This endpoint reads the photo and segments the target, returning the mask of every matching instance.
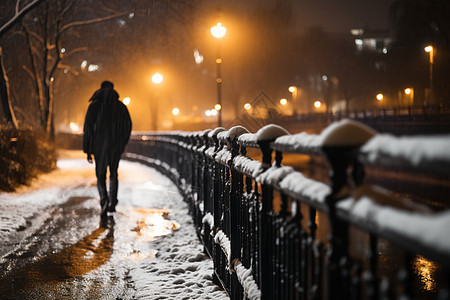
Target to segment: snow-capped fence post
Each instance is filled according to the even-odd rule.
[[[241,260],[241,242],[242,240],[240,235],[242,219],[240,218],[241,214],[241,201],[243,190],[243,174],[235,169],[232,164],[233,160],[240,152],[240,147],[237,141],[238,137],[243,134],[249,132],[243,126],[235,126],[228,131],[227,136],[227,140],[231,148],[231,161],[230,171],[231,175],[230,198],[230,213],[229,217],[230,221],[230,238],[231,250],[229,263],[231,264],[236,259]],[[231,276],[231,297],[234,299],[238,299],[242,298],[242,288],[238,280],[236,273],[233,272]]]
[[[275,236],[273,212],[273,187],[262,183],[261,188],[262,192],[261,200],[259,234],[260,248],[260,279],[261,299],[274,299],[274,272],[273,268],[274,264],[274,259],[273,246],[276,238]],[[271,167],[273,150],[271,147],[271,143],[278,137],[289,134],[285,129],[279,126],[271,124],[260,129],[255,135],[258,146],[259,145],[262,155],[262,170],[263,172]]]
[[[349,223],[343,221],[337,217],[336,210],[336,203],[345,197],[348,197],[351,191],[351,184],[347,176],[348,168],[352,165],[355,171],[359,169],[359,164],[357,160],[358,149],[371,138],[375,135],[374,131],[366,126],[354,121],[347,120],[328,127],[321,135],[322,137],[321,147],[331,167],[330,173],[331,187],[331,193],[325,198],[328,209],[328,216],[330,224],[329,245],[327,256],[327,276],[328,282],[325,293],[327,299],[334,299],[335,295],[339,295],[344,299],[350,299],[348,268],[348,241]]]

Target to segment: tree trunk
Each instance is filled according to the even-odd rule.
[[[2,105],[3,116],[6,120],[7,123],[11,125],[16,129],[18,128],[17,121],[14,112],[12,108],[9,92],[9,86],[6,71],[4,67],[3,60],[2,50],[0,47],[0,97]]]

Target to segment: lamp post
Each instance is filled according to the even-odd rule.
[[[221,56],[221,47],[220,40],[226,33],[226,27],[222,26],[221,22],[216,24],[218,25],[211,27],[211,29],[210,29],[212,36],[216,38],[217,40],[217,58],[216,56],[217,75],[216,79],[217,85],[217,102],[216,107],[218,107],[218,127],[222,127],[222,110],[221,87],[222,80],[221,73],[221,65],[222,61]]]
[[[430,104],[431,103],[434,101],[433,88],[433,71],[434,57],[434,53],[435,51],[433,46],[430,45],[424,48],[425,52],[429,53],[429,98],[428,96]]]
[[[288,89],[288,90],[291,94],[291,100],[293,105],[294,111],[294,115],[297,115],[298,101],[298,90],[297,86],[290,86]]]
[[[158,115],[158,107],[159,95],[159,91],[155,92],[155,97],[154,101],[153,110],[150,106],[152,118],[152,128],[155,132],[157,130],[158,120],[157,121]],[[163,75],[157,72],[157,73],[154,74],[151,79],[153,83],[157,86],[162,83],[164,78]]]

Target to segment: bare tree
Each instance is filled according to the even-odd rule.
[[[63,35],[73,28],[103,22],[129,14],[129,11],[123,12],[115,12],[106,16],[81,20],[75,20],[67,21],[69,13],[73,8],[76,1],[74,0],[67,1],[53,0],[45,3],[37,8],[39,12],[39,17],[34,17],[27,22],[23,22],[23,28],[26,38],[32,62],[30,68],[24,66],[30,76],[35,83],[34,85],[39,98],[40,118],[42,129],[44,129],[50,137],[54,135],[54,126],[53,109],[54,103],[53,86],[56,79],[56,70],[60,68],[72,70],[68,64],[64,64],[64,59],[76,52],[86,50],[82,47],[67,53],[61,42]]]
[[[0,47],[0,98],[2,105],[3,116],[6,120],[6,122],[10,124],[17,129],[18,125],[15,116],[11,103],[8,78],[4,67],[3,58],[3,52]],[[25,4],[21,3],[21,0],[17,0],[14,8],[12,16],[8,17],[9,18],[0,28],[0,37],[12,26],[20,20],[25,14],[36,6],[41,0],[28,1],[30,2]],[[6,9],[2,10],[5,11]]]

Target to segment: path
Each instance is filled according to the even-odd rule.
[[[59,169],[36,180],[31,187],[26,187],[15,193],[0,193],[0,299],[228,299],[225,293],[212,283],[212,261],[202,253],[203,248],[198,240],[185,203],[172,182],[153,169],[136,163],[121,161],[119,169],[119,203],[116,214],[105,224],[100,224],[98,197],[96,189],[93,165],[89,165],[80,152],[63,152],[65,157],[58,162]]]

